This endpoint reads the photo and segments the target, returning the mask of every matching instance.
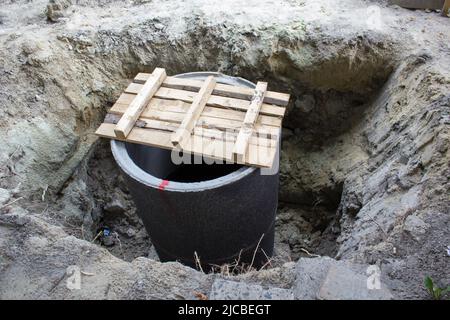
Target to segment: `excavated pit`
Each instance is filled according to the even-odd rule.
[[[283,125],[280,170],[280,187],[276,227],[274,255],[267,267],[275,267],[289,261],[295,261],[302,257],[327,256],[334,257],[338,254],[342,212],[341,198],[349,168],[356,166],[368,158],[366,137],[353,132],[361,129],[364,116],[374,107],[373,99],[381,94],[383,86],[393,70],[393,62],[388,58],[390,50],[379,40],[360,38],[355,40],[349,50],[337,49],[336,56],[317,58],[315,67],[309,65],[303,70],[299,69],[293,55],[297,50],[322,50],[319,39],[312,39],[308,42],[298,42],[294,39],[280,39],[280,45],[287,41],[285,49],[277,53],[260,52],[261,57],[253,57],[252,66],[248,66],[242,61],[227,72],[253,81],[263,78],[269,82],[271,90],[290,92],[292,96]],[[105,247],[114,255],[127,261],[140,257],[158,258],[141,221],[137,216],[135,206],[125,185],[124,179],[112,157],[109,145],[104,139],[93,144],[71,178],[59,190],[56,201],[56,209],[65,224],[70,223],[69,232],[79,237]],[[164,65],[170,74],[211,69],[210,59],[196,61],[190,65],[190,45],[199,41],[214,44],[214,37],[205,31],[192,33],[186,42],[186,61],[177,56]],[[113,55],[111,59],[120,59],[121,70],[113,70],[119,77],[111,82],[123,85],[138,72],[151,72],[151,66],[135,62],[136,54],[129,56],[122,52],[119,56]],[[110,106],[120,92],[119,88],[112,92],[103,90],[90,93],[94,102],[103,104],[102,108],[90,109],[88,117],[94,129],[106,113],[105,104]],[[149,54],[134,44],[129,43],[141,55]],[[99,41],[105,41],[110,36],[102,33]],[[100,235],[105,230],[111,234],[106,238]],[[265,70],[261,75],[254,70]],[[272,69],[267,71],[267,62]]]
[[[341,233],[340,221],[342,214],[341,197],[349,168],[362,163],[368,158],[366,137],[354,133],[362,128],[365,115],[378,105],[373,104],[375,97],[382,95],[383,86],[393,71],[394,63],[389,57],[391,50],[381,41],[362,37],[355,40],[348,51],[339,49],[336,56],[319,58],[315,63],[317,67],[306,66],[304,70],[299,70],[293,55],[296,50],[322,50],[315,42],[321,39],[310,39],[313,42],[287,43],[283,52],[269,55],[268,62],[275,72],[267,69],[265,52],[261,52],[262,57],[253,58],[252,67],[237,64],[228,72],[246,79],[254,80],[263,78],[269,81],[271,90],[291,93],[292,97],[283,125],[280,171],[280,186],[278,212],[276,219],[275,253],[269,266],[278,266],[287,261],[295,261],[302,257],[327,256],[336,257],[339,248],[338,239]],[[119,235],[109,250],[117,256],[130,260],[138,256],[157,257],[136,215],[133,203],[124,189],[123,177],[118,175],[119,182],[110,184],[102,191],[96,180],[97,175],[107,181],[108,171],[94,173],[102,169],[96,163],[95,156],[91,156],[85,170],[91,174],[91,188],[98,191],[93,205],[97,213],[90,227],[92,237],[105,225]],[[189,67],[190,60],[177,62],[178,56],[167,65],[170,75],[189,71],[210,69],[210,58],[203,62],[197,61]],[[138,72],[151,72],[151,67],[144,64],[129,63],[135,57],[121,57],[125,62],[121,74],[130,79]],[[108,163],[107,168],[117,168],[110,154],[108,146],[101,142],[91,150],[91,155],[102,154],[102,160]],[[186,45],[200,41],[214,43],[215,38],[205,31],[204,33],[193,33]],[[116,206],[112,197],[116,192],[126,212],[126,218],[111,214]],[[263,74],[255,74],[255,70],[265,70]],[[109,191],[111,185],[122,186]],[[114,101],[114,97],[107,97],[106,101]],[[97,114],[90,117],[97,119],[102,117]],[[133,245],[135,236],[137,244]],[[279,45],[285,40],[281,39]]]
[[[280,185],[278,209],[275,224],[275,242],[274,255],[265,267],[276,267],[303,257],[328,256],[336,258],[339,254],[342,214],[346,210],[341,201],[349,168],[355,167],[368,159],[367,137],[360,133],[364,125],[364,118],[370,110],[378,107],[373,100],[382,94],[383,86],[394,69],[394,63],[389,56],[393,51],[381,39],[361,37],[352,40],[349,48],[336,44],[330,56],[326,54],[329,45],[318,36],[310,39],[280,38],[278,45],[284,48],[275,52],[263,50],[253,53],[251,59],[232,57],[220,57],[227,63],[221,67],[223,73],[255,81],[261,79],[269,81],[271,90],[291,93],[292,98],[283,124],[280,169]],[[44,211],[64,227],[68,233],[106,248],[115,256],[126,261],[132,261],[139,257],[158,258],[125,184],[125,180],[113,158],[107,140],[94,141],[92,133],[75,142],[83,158],[68,164],[74,168],[69,180],[54,172],[49,192],[56,191],[49,209]],[[81,107],[76,118],[76,131],[80,134],[94,131],[129,80],[139,72],[151,72],[154,62],[145,62],[154,55],[164,57],[163,61],[157,61],[171,74],[200,70],[214,70],[215,54],[192,61],[192,47],[200,41],[206,44],[212,44],[211,51],[226,55],[221,48],[213,47],[216,40],[213,30],[205,31],[200,23],[198,29],[187,35],[183,42],[178,42],[178,50],[168,50],[172,56],[165,56],[166,47],[155,47],[151,52],[121,34],[117,35],[99,33],[96,40],[102,51],[101,62],[87,60],[83,68],[92,69],[91,74],[108,73],[109,86],[89,76],[93,88],[79,98],[89,107]],[[314,58],[305,65],[294,57],[304,50],[315,53]],[[113,54],[109,54],[108,43],[117,36],[124,41]],[[80,46],[80,35],[64,35],[65,42]],[[84,46],[76,50],[77,55],[91,54]],[[65,98],[74,103],[79,102],[68,93]],[[196,177],[177,177],[191,180]],[[109,65],[103,59],[110,60]]]
[[[341,213],[340,206],[344,183],[344,176],[337,180],[333,172],[312,172],[324,163],[314,161],[323,156],[325,162],[336,160],[327,158],[331,149],[354,147],[345,144],[342,138],[358,124],[376,92],[369,95],[352,92],[340,92],[336,90],[310,90],[302,88],[291,89],[285,82],[273,79],[272,86],[283,91],[291,90],[294,94],[284,123],[280,170],[280,198],[276,219],[274,256],[268,261],[267,268],[280,266],[285,262],[296,261],[301,257],[327,256],[335,257],[338,250],[337,240],[340,234],[340,223]],[[64,223],[79,226],[79,228],[70,227],[69,231],[76,236],[93,242],[107,249],[118,258],[131,261],[139,257],[147,257],[158,260],[158,256],[142,223],[136,212],[136,208],[127,189],[124,178],[112,156],[109,141],[102,139],[93,145],[85,158],[58,194],[57,207],[64,215]],[[192,181],[205,178],[209,171],[217,176],[217,171],[200,166],[198,171],[192,172],[187,176],[177,176],[178,181]],[[381,78],[376,85],[372,83],[373,87],[382,88],[385,78]],[[78,209],[85,213],[81,220]],[[106,237],[102,235],[105,230],[110,234]],[[321,177],[314,177],[315,173]]]

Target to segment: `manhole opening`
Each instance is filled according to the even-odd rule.
[[[142,145],[127,143],[126,149],[130,157],[137,166],[146,172],[158,178],[170,181],[189,183],[192,182],[198,182],[210,180],[225,176],[242,168],[242,165],[222,163],[218,163],[210,158],[206,160],[199,156],[186,155],[181,152],[173,152],[152,147]]]

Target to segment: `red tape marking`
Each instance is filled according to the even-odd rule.
[[[169,181],[167,180],[162,180],[162,181],[159,186],[159,190],[164,190],[169,183]]]

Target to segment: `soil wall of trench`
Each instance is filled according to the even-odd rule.
[[[387,19],[385,28],[376,29],[358,20],[341,20],[350,14],[344,10],[328,14],[308,0],[302,8],[289,2],[290,10],[280,5],[276,18],[268,10],[249,14],[250,19],[240,19],[238,15],[209,15],[211,8],[201,1],[187,10],[177,10],[177,1],[169,1],[168,5],[178,14],[177,20],[157,10],[142,15],[142,8],[155,9],[158,3],[135,3],[125,9],[115,3],[79,3],[35,1],[40,11],[30,13],[30,22],[12,28],[14,15],[3,14],[0,53],[0,131],[5,139],[0,146],[0,185],[3,197],[0,218],[0,297],[147,298],[195,298],[195,292],[208,293],[216,275],[206,275],[175,263],[159,263],[135,210],[105,141],[100,141],[93,134],[108,109],[137,72],[152,72],[155,66],[165,67],[169,74],[193,71],[217,71],[255,81],[265,78],[272,90],[290,92],[293,96],[284,122],[281,158],[280,201],[277,218],[276,257],[270,269],[233,277],[235,281],[289,289],[296,285],[295,260],[318,255],[354,263],[378,265],[387,285],[396,298],[419,298],[427,295],[421,284],[428,274],[442,283],[450,279],[446,250],[449,240],[449,132],[450,74],[448,49],[430,45],[429,50],[423,50],[414,34],[398,35],[398,16],[392,8],[381,7]],[[67,291],[61,284],[68,265],[81,265],[89,274],[105,270],[80,292]],[[108,252],[95,237],[102,226],[113,226],[119,240]],[[355,12],[367,13],[364,1],[346,1]],[[313,19],[310,10],[324,19]]]

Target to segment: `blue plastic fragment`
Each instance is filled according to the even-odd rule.
[[[105,227],[104,229],[103,227],[103,235],[105,236],[109,236],[110,234],[110,229]]]

